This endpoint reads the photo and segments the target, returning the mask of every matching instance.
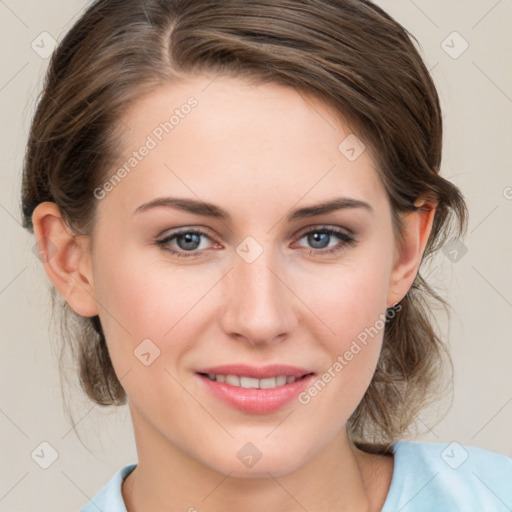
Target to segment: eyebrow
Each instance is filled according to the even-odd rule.
[[[136,208],[134,214],[139,214],[154,208],[161,207],[173,208],[197,215],[206,216],[227,221],[231,220],[231,215],[225,210],[211,203],[193,199],[186,198],[166,197],[161,197],[143,204]],[[339,197],[317,204],[297,209],[288,214],[287,221],[291,221],[329,213],[343,209],[349,209],[362,208],[373,214],[374,211],[371,205],[363,201],[357,199],[345,197]]]

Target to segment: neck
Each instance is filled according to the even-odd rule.
[[[342,429],[324,449],[294,471],[280,476],[273,475],[268,471],[264,477],[241,478],[222,473],[192,458],[160,435],[149,435],[132,411],[135,437],[139,459],[136,469],[125,479],[122,489],[123,498],[128,512],[140,512],[150,510],[170,510],[211,512],[224,511],[265,512],[317,510],[324,512],[359,511],[379,511],[385,500],[392,474],[384,467],[382,457],[361,452],[348,438],[346,429]],[[385,478],[375,476],[386,474]]]

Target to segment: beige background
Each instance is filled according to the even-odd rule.
[[[452,408],[442,421],[436,424],[430,411],[418,418],[424,432],[417,438],[442,443],[456,441],[512,455],[512,338],[509,330],[512,313],[511,231],[512,209],[511,137],[512,89],[510,58],[512,47],[512,2],[508,0],[380,0],[380,4],[418,38],[441,95],[446,123],[443,173],[463,190],[471,210],[468,235],[464,242],[468,252],[455,262],[441,252],[431,266],[433,286],[452,303],[454,311],[450,324],[439,318],[445,337],[449,339],[455,366],[455,390]],[[0,189],[0,223],[3,241],[0,245],[0,307],[2,339],[0,365],[0,511],[67,511],[79,509],[122,466],[137,461],[128,409],[102,408],[86,402],[77,390],[73,395],[79,432],[86,446],[81,444],[63,412],[56,359],[49,334],[49,282],[32,250],[35,241],[20,228],[19,187],[24,146],[35,102],[48,61],[33,50],[30,44],[44,31],[59,40],[87,3],[82,0],[0,0],[0,29],[2,60],[0,79],[2,185]],[[47,469],[42,469],[30,456],[45,441],[56,450],[59,458]],[[464,53],[453,59],[464,47],[464,40],[470,45]],[[43,447],[47,457],[51,449]]]

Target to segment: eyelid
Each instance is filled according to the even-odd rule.
[[[211,232],[212,233],[211,229],[202,225],[198,225],[192,224],[190,225],[173,228],[167,228],[159,232],[154,238],[156,240],[170,236],[182,233],[187,233],[191,231],[200,231],[212,238]]]
[[[218,244],[215,238],[211,236],[205,228],[187,227],[189,228],[178,228],[177,230],[169,232],[168,234],[164,234],[169,230],[164,231],[162,235],[155,237],[154,242],[158,244],[164,245],[168,241],[173,240],[182,235],[189,234],[189,233],[196,234],[201,237],[209,239],[212,244]],[[201,251],[196,251],[196,253],[203,252]]]
[[[315,225],[310,225],[300,230],[299,234],[295,235],[294,240],[298,240],[304,235],[316,230],[320,231],[325,230],[331,230],[341,234],[345,234],[347,236],[354,238],[356,234],[355,231],[346,227],[342,227],[329,224],[317,224]]]
[[[162,231],[153,238],[155,242],[161,241],[162,239],[169,238],[173,236],[177,236],[184,233],[196,232],[200,231],[203,236],[207,236],[210,240],[218,243],[215,236],[211,234],[211,230],[205,226],[197,225],[191,225],[179,228],[171,229],[168,228]],[[328,224],[316,224],[314,225],[306,226],[300,230],[298,234],[293,235],[292,241],[295,242],[307,234],[314,230],[320,230],[331,229],[337,232],[345,234],[350,237],[355,237],[356,232],[349,228],[336,226]]]

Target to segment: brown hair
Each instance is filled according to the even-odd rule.
[[[380,8],[366,0],[202,0],[98,0],[91,4],[54,51],[30,130],[24,165],[22,203],[25,226],[32,231],[31,216],[35,207],[43,201],[55,201],[69,226],[78,232],[90,233],[94,225],[95,203],[94,189],[102,183],[115,162],[122,133],[119,120],[128,105],[160,84],[170,83],[190,73],[208,72],[246,78],[256,83],[276,83],[321,100],[350,125],[372,152],[391,203],[395,233],[400,241],[400,214],[417,208],[412,203],[422,195],[437,201],[433,228],[422,260],[428,258],[444,244],[455,215],[459,237],[467,230],[467,209],[459,189],[441,176],[442,118],[436,88],[408,32]],[[372,382],[348,423],[350,435],[355,441],[392,441],[409,429],[417,413],[432,396],[433,387],[440,374],[445,346],[434,329],[429,298],[448,306],[418,273],[412,287],[400,304],[400,311],[386,322],[382,352]],[[101,405],[126,403],[126,396],[112,365],[99,319],[79,317],[64,303],[64,346],[68,346],[78,362],[81,386],[91,399]]]

